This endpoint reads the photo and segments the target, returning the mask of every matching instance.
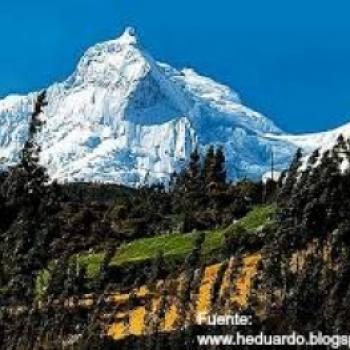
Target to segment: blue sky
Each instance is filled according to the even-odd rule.
[[[291,132],[316,131],[334,127],[350,121],[350,23],[349,18],[350,4],[348,0],[325,1],[321,0],[216,0],[179,0],[175,1],[155,0],[49,0],[3,0],[0,11],[0,97],[14,92],[23,93],[44,87],[55,81],[65,79],[73,70],[79,58],[86,48],[98,42],[115,37],[128,25],[136,27],[143,44],[152,55],[177,67],[191,66],[201,73],[227,84],[239,92],[246,104],[264,113],[284,129]]]

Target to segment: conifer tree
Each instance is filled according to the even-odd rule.
[[[226,174],[225,163],[226,161],[224,152],[222,147],[220,147],[216,150],[215,159],[215,179],[218,184],[223,185],[226,183]]]
[[[194,151],[191,153],[190,158],[188,169],[188,175],[190,179],[194,182],[199,182],[201,178],[201,160],[199,152],[197,146]]]
[[[4,267],[3,273],[9,294],[15,299],[31,301],[33,297],[33,290],[36,271],[44,267],[49,257],[48,249],[52,241],[58,234],[58,226],[54,214],[59,210],[59,189],[56,184],[48,185],[48,177],[45,168],[39,164],[40,147],[37,142],[37,134],[43,124],[42,115],[46,95],[44,91],[37,98],[29,125],[28,138],[24,146],[21,159],[19,165],[11,169],[6,179],[1,186],[1,192],[5,199],[5,206],[11,217],[11,221],[3,229],[0,235],[1,262]]]
[[[299,148],[296,153],[293,159],[288,172],[287,175],[283,189],[281,193],[281,198],[288,198],[288,197],[291,193],[293,189],[294,184],[296,183],[296,179],[298,168],[299,168],[302,156],[302,152],[300,148]]]
[[[191,154],[189,163],[188,168],[186,172],[185,185],[185,202],[183,203],[184,207],[183,208],[189,212],[192,212],[202,208],[205,201],[204,198],[204,183],[202,175],[201,158],[197,147]]]
[[[204,167],[204,177],[206,185],[209,186],[212,182],[216,182],[215,181],[216,163],[214,146],[211,145],[208,149],[205,156]]]

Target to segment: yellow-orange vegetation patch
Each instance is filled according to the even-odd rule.
[[[116,320],[113,324],[109,326],[107,330],[107,334],[115,340],[119,340],[131,334],[138,335],[144,334],[144,323],[146,314],[145,307],[141,306],[132,310],[124,312],[117,312],[115,316]],[[124,293],[114,293],[108,297],[108,301],[114,304],[119,305],[125,303],[127,303],[130,297],[130,294]],[[149,294],[149,289],[145,286],[141,286],[135,293],[136,297],[143,298]],[[129,318],[129,322],[125,321]]]
[[[127,327],[125,323],[121,321],[113,323],[108,329],[107,334],[107,335],[111,337],[115,340],[119,340],[124,338],[128,335],[127,332]]]
[[[211,304],[211,292],[215,282],[219,270],[222,264],[216,264],[210,266],[206,268],[204,274],[199,290],[199,294],[198,296],[196,312],[204,314],[210,312]]]
[[[144,297],[150,293],[150,292],[147,286],[141,286],[137,292],[137,296],[142,297]]]
[[[234,268],[235,262],[235,260],[232,256],[229,261],[228,265],[226,269],[223,277],[222,282],[220,289],[220,297],[223,297],[225,292],[230,286],[232,282],[231,279],[231,273]]]
[[[115,293],[116,294],[112,294],[109,298],[109,302],[110,301],[113,303],[118,304],[126,302],[129,300],[129,294],[125,294]]]
[[[144,306],[140,306],[131,311],[129,317],[129,333],[135,335],[140,335],[144,334],[144,326],[146,311]]]
[[[119,304],[127,302],[129,300],[130,294],[126,293],[113,293],[115,294],[111,294],[108,298],[108,301],[113,302],[111,303]],[[141,286],[136,292],[136,297],[142,298],[150,294],[150,293],[149,289],[145,286]]]
[[[164,329],[165,332],[170,331],[175,329],[174,327],[176,323],[176,321],[178,317],[178,310],[176,305],[174,304],[172,304],[168,309],[165,314]]]
[[[161,297],[155,293],[152,295],[147,287],[143,286],[134,294],[138,297],[151,297],[152,304],[150,314],[146,315],[146,310],[144,306],[140,306],[132,310],[124,312],[120,312],[116,314],[116,320],[107,330],[108,335],[117,340],[124,338],[129,335],[141,335],[155,331],[153,327],[157,325],[158,330],[169,332],[175,329],[179,314],[178,306],[174,300],[169,305],[162,320],[156,320],[158,311],[161,304]],[[230,273],[235,267],[235,259],[231,258],[228,266],[225,272],[220,290],[221,296],[228,287],[233,283],[235,283],[234,293],[231,297],[231,301],[235,302],[242,306],[247,303],[251,290],[252,279],[257,272],[257,267],[262,255],[258,253],[247,256],[242,259],[242,271],[236,281],[230,281]],[[198,297],[195,303],[196,313],[209,313],[211,309],[211,294],[220,269],[223,264],[219,263],[205,268],[199,289]],[[129,294],[124,294],[114,293],[110,301],[117,304],[127,302],[129,298]],[[185,277],[181,274],[177,280],[177,292],[180,292]],[[150,324],[149,329],[146,329],[146,318],[150,320]],[[129,324],[126,322],[129,318]]]
[[[107,332],[108,336],[112,337],[113,339],[118,340],[122,339],[129,335],[141,335],[145,333],[145,323],[146,311],[144,306],[141,306],[126,312],[120,312],[116,313],[115,317],[116,321],[108,327]]]
[[[231,298],[231,301],[237,303],[241,306],[247,305],[249,294],[250,296],[252,279],[257,272],[257,268],[258,264],[261,259],[261,254],[257,253],[257,254],[250,255],[243,258],[243,262],[242,271],[236,282],[236,286],[234,293]]]

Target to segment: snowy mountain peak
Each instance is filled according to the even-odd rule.
[[[134,29],[128,27],[119,38],[95,45],[86,51],[72,75],[65,82],[52,84],[47,90],[47,106],[44,111],[46,123],[38,137],[42,149],[41,160],[48,169],[49,175],[62,181],[93,181],[112,182],[135,186],[148,182],[165,182],[174,171],[181,171],[195,145],[204,153],[208,145],[222,145],[225,149],[228,166],[227,172],[231,179],[246,177],[258,178],[270,168],[271,149],[274,149],[274,159],[277,171],[286,168],[296,148],[295,142],[285,137],[271,120],[245,106],[235,91],[209,78],[201,76],[191,69],[178,70],[164,63],[157,62],[141,47]],[[0,101],[0,159],[6,159],[6,165],[15,163],[27,137],[28,123],[36,93],[25,96],[12,96]]]
[[[133,81],[140,79],[149,70],[150,66],[142,51],[138,46],[136,34],[132,28],[128,28],[118,39],[112,40],[98,44],[88,49],[79,62],[76,70],[67,82],[69,86],[75,86],[80,84],[89,83],[105,86],[109,86],[115,88],[126,83],[123,78]]]
[[[136,45],[138,41],[138,40],[135,27],[127,27],[122,35],[118,38],[119,43],[126,45]]]

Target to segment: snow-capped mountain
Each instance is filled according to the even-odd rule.
[[[86,51],[74,72],[66,81],[54,84],[47,89],[47,106],[44,113],[45,125],[37,138],[42,147],[41,160],[48,169],[50,176],[61,181],[97,181],[119,183],[134,186],[146,182],[167,181],[170,174],[181,169],[196,145],[203,153],[209,144],[224,146],[228,164],[228,173],[231,179],[246,177],[259,179],[270,167],[271,153],[273,149],[275,168],[279,170],[286,168],[297,147],[301,142],[297,136],[284,135],[269,119],[245,106],[236,93],[229,88],[210,79],[199,75],[190,69],[177,70],[166,64],[155,61],[142,47],[133,29],[128,29],[117,39],[98,44]],[[10,96],[0,101],[0,159],[4,165],[15,164],[27,135],[27,126],[37,93],[32,93],[27,96]]]

